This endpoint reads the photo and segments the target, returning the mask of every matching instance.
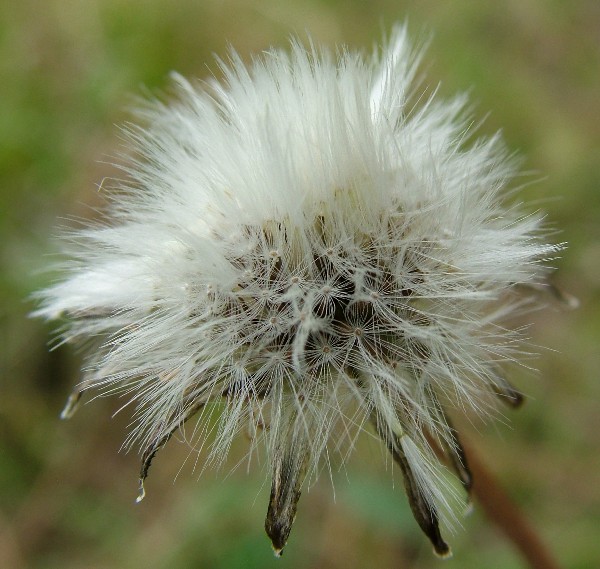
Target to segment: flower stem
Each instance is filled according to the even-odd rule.
[[[528,519],[524,516],[494,476],[470,445],[464,449],[473,478],[472,494],[477,500],[488,517],[508,539],[527,561],[529,566],[533,569],[559,569],[559,566]]]

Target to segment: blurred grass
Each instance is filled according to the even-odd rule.
[[[285,45],[290,33],[308,31],[319,44],[343,43],[368,50],[394,22],[408,17],[413,35],[434,32],[426,62],[429,82],[447,95],[471,88],[478,118],[491,111],[480,131],[487,133],[503,128],[508,145],[526,156],[525,168],[545,177],[523,193],[547,212],[549,223],[562,231],[555,237],[571,244],[557,264],[556,284],[580,298],[583,307],[571,313],[553,305],[536,315],[531,332],[534,343],[548,347],[537,362],[539,377],[515,369],[516,382],[532,397],[525,408],[511,416],[511,425],[470,427],[470,437],[566,567],[585,569],[600,565],[599,402],[600,283],[600,5],[595,1],[528,0],[487,3],[475,1],[433,2],[298,0],[294,2],[223,0],[165,2],[120,0],[25,0],[0,4],[0,308],[2,397],[0,403],[0,566],[10,568],[231,567],[438,567],[410,516],[397,474],[385,469],[380,450],[364,439],[344,472],[335,475],[336,503],[326,476],[304,497],[284,560],[274,561],[262,526],[267,497],[262,466],[253,464],[248,475],[243,467],[228,476],[208,472],[198,481],[184,445],[171,444],[154,464],[146,501],[135,507],[137,456],[117,453],[126,429],[127,417],[108,418],[120,401],[97,400],[67,424],[56,418],[80,365],[79,356],[66,348],[48,352],[49,327],[25,317],[33,305],[25,299],[51,278],[41,271],[56,248],[50,237],[61,216],[86,216],[102,201],[94,185],[115,172],[106,159],[120,145],[115,125],[125,120],[134,95],[168,88],[168,71],[201,77],[216,68],[211,54],[225,55],[229,42],[245,57],[272,45]],[[477,511],[451,541],[456,554],[445,568],[523,568],[520,558]]]

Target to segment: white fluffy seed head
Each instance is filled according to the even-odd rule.
[[[501,202],[515,168],[497,136],[464,143],[468,125],[463,96],[447,102],[430,98],[414,106],[413,81],[418,57],[400,26],[383,49],[369,57],[345,51],[337,60],[328,53],[292,44],[290,54],[272,49],[246,67],[235,53],[222,67],[224,81],[198,87],[176,76],[178,100],[170,105],[155,104],[142,112],[145,127],[129,127],[128,138],[138,157],[127,170],[131,181],[115,196],[107,225],[80,231],[71,238],[71,267],[66,279],[40,293],[42,304],[36,315],[48,318],[69,317],[65,339],[99,338],[99,345],[90,359],[84,387],[128,391],[137,406],[137,422],[129,440],[147,449],[197,411],[200,419],[193,435],[201,445],[209,439],[212,459],[222,460],[235,435],[250,428],[256,441],[263,440],[273,461],[284,446],[305,449],[311,471],[346,439],[351,442],[367,420],[376,420],[398,438],[427,500],[439,503],[441,483],[429,437],[455,444],[442,409],[454,406],[488,412],[487,393],[508,393],[498,368],[518,355],[518,335],[501,325],[520,305],[514,300],[518,285],[540,283],[544,276],[541,261],[558,249],[540,241],[540,215],[525,215]]]

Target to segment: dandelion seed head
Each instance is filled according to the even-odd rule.
[[[437,439],[451,457],[461,449],[445,410],[455,408],[490,413],[489,393],[516,398],[498,368],[519,356],[519,334],[502,323],[521,308],[515,300],[518,285],[537,285],[545,279],[544,260],[559,249],[541,241],[541,215],[525,215],[502,201],[517,168],[498,136],[467,142],[469,123],[464,96],[447,101],[415,94],[413,84],[421,52],[412,48],[404,27],[397,27],[384,47],[369,57],[344,50],[337,59],[326,51],[293,42],[289,52],[270,50],[246,67],[235,53],[220,64],[224,80],[196,86],[176,75],[177,101],[152,104],[141,113],[144,126],[128,126],[127,137],[137,156],[127,168],[129,179],[112,201],[108,223],[80,231],[71,238],[71,266],[66,279],[40,293],[42,303],[36,315],[52,319],[64,314],[70,320],[64,339],[99,337],[99,346],[89,361],[85,387],[128,392],[135,407],[135,426],[127,442],[143,448],[142,481],[156,452],[192,414],[200,417],[194,435],[200,448],[209,440],[209,462],[222,462],[235,436],[251,423],[252,445],[265,445],[274,475],[266,527],[277,552],[288,538],[302,484],[345,439],[351,445],[358,431],[372,423],[402,467],[415,517],[431,519],[424,529],[441,555],[448,553],[436,527],[438,515],[446,506],[446,487],[430,440]],[[224,402],[214,433],[209,425],[217,402]]]

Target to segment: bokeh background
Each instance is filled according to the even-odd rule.
[[[283,559],[275,560],[262,527],[268,496],[264,465],[257,463],[231,471],[245,448],[243,439],[223,472],[198,476],[186,445],[173,442],[154,461],[145,502],[135,505],[139,456],[119,451],[129,420],[126,412],[110,418],[123,401],[102,398],[85,407],[69,423],[57,420],[66,396],[77,380],[81,355],[69,348],[47,351],[52,327],[26,318],[33,305],[27,297],[53,277],[42,270],[56,251],[55,228],[71,217],[89,217],[103,202],[98,186],[104,177],[117,174],[109,159],[121,145],[116,125],[128,119],[128,109],[137,96],[168,89],[171,69],[196,78],[218,71],[212,54],[226,55],[229,42],[246,58],[272,45],[285,46],[290,34],[309,32],[319,44],[344,44],[368,51],[396,21],[408,19],[413,36],[432,36],[425,67],[429,82],[447,96],[469,88],[479,118],[491,111],[479,132],[488,134],[502,128],[509,147],[526,156],[524,166],[537,181],[520,195],[546,211],[556,239],[571,244],[556,264],[555,284],[579,298],[582,307],[571,312],[549,298],[547,310],[533,315],[532,342],[541,346],[537,374],[513,369],[513,381],[530,395],[528,403],[504,424],[469,426],[468,438],[565,567],[587,569],[600,566],[600,381],[600,17],[600,4],[595,0],[420,1],[360,0],[179,0],[22,0],[0,2],[0,376],[0,566],[7,568],[297,568],[440,568],[410,515],[397,469],[393,471],[379,448],[364,440],[344,468],[334,472],[335,493],[326,475],[301,500],[299,514]],[[455,555],[444,568],[525,568],[522,559],[477,508],[451,540]]]

